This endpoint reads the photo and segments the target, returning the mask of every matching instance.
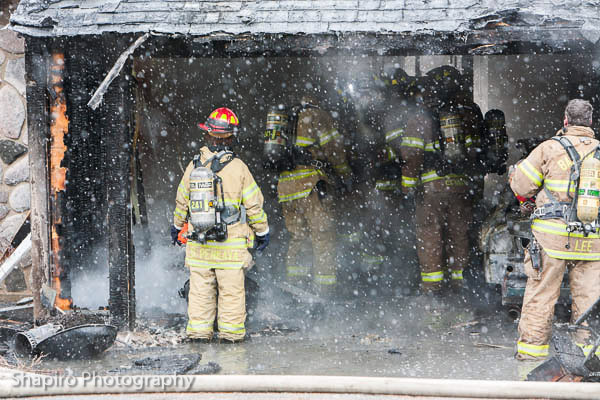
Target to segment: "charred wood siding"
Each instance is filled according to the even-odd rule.
[[[26,91],[27,101],[28,139],[30,155],[31,193],[31,203],[32,265],[32,282],[34,301],[34,317],[36,321],[44,319],[47,315],[47,311],[42,307],[40,299],[40,290],[43,284],[49,284],[48,279],[50,272],[49,249],[50,239],[48,218],[49,214],[48,165],[48,111],[49,107],[46,88],[48,73],[48,52],[44,41],[34,38],[29,38],[26,43],[26,77],[27,87]]]
[[[105,140],[106,156],[106,178],[108,207],[107,214],[109,268],[109,305],[112,323],[120,327],[126,327],[133,329],[135,322],[135,256],[131,231],[132,219],[132,209],[130,204],[131,184],[131,169],[133,157],[132,147],[133,132],[131,120],[131,112],[133,105],[132,80],[127,73],[122,73],[113,82],[105,97],[105,102],[102,108],[106,114],[106,120],[99,126],[101,134]],[[127,46],[123,40],[111,42],[120,44],[115,49],[126,49]],[[123,70],[131,72],[131,67],[128,63]],[[110,70],[110,64],[105,70]]]
[[[101,263],[107,259],[93,260],[95,248],[106,247],[108,255],[110,290],[108,299],[112,322],[122,328],[133,328],[135,321],[135,260],[131,229],[131,212],[130,201],[132,149],[132,119],[133,99],[131,81],[127,72],[123,72],[113,83],[106,95],[105,102],[97,111],[92,111],[85,105],[119,54],[118,49],[127,47],[127,41],[111,36],[54,40],[28,38],[26,58],[28,111],[31,179],[32,183],[32,239],[33,277],[36,320],[44,320],[48,312],[42,308],[38,292],[44,282],[48,284],[52,266],[50,255],[50,223],[51,209],[49,157],[50,128],[50,52],[57,49],[66,51],[65,93],[69,123],[69,134],[65,136],[66,154],[60,165],[66,168],[65,190],[52,207],[62,216],[59,232],[61,253],[60,262],[66,271],[77,269],[91,270],[95,261]],[[114,52],[99,51],[103,43],[109,43]]]
[[[102,261],[94,258],[94,250],[106,244],[106,225],[107,195],[105,181],[105,163],[104,138],[93,129],[98,119],[98,112],[92,112],[86,105],[93,91],[101,81],[104,63],[98,60],[96,43],[100,40],[97,36],[85,39],[68,40],[68,50],[67,68],[69,76],[67,83],[67,93],[70,124],[70,133],[66,142],[68,150],[66,159],[67,173],[67,201],[66,206],[69,211],[65,217],[64,225],[65,233],[69,238],[69,245],[67,250],[67,258],[72,267],[81,271],[89,270]]]

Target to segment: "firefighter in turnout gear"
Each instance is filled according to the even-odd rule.
[[[397,295],[405,294],[414,288],[415,282],[416,256],[414,252],[414,230],[410,228],[414,225],[414,203],[403,201],[401,185],[403,161],[401,157],[402,146],[411,147],[418,144],[406,132],[406,126],[410,116],[416,112],[414,100],[414,96],[418,88],[416,79],[409,76],[402,68],[396,68],[390,73],[384,73],[382,77],[386,87],[386,98],[383,106],[379,111],[381,115],[381,133],[384,139],[383,150],[379,152],[376,167],[375,198],[381,215],[376,219],[379,223],[376,238],[380,243],[378,247],[386,255],[386,286],[390,286]]]
[[[371,282],[380,289],[387,286],[392,282],[388,278],[392,255],[398,247],[396,241],[390,237],[397,231],[388,228],[399,218],[397,193],[399,193],[400,175],[399,153],[389,144],[399,141],[400,133],[398,125],[394,119],[394,129],[390,129],[389,142],[385,138],[384,120],[388,115],[402,119],[402,107],[398,107],[390,98],[391,92],[398,87],[393,75],[388,76],[376,73],[377,69],[371,65],[362,65],[353,73],[351,82],[338,81],[338,91],[343,97],[350,111],[347,117],[352,123],[352,147],[350,153],[350,161],[353,169],[356,173],[355,190],[346,200],[353,212],[361,215],[361,219],[353,219],[347,215],[340,215],[340,219],[348,231],[356,235],[356,241],[348,244],[352,246],[342,257],[347,257],[343,265],[352,265],[359,268],[346,273],[359,273],[359,279]],[[348,257],[354,254],[360,255],[360,262],[354,262],[357,257]],[[339,212],[348,213],[347,207]],[[395,101],[400,96],[394,96]],[[392,88],[392,79],[395,83]]]
[[[600,297],[600,233],[598,227],[598,212],[600,181],[600,149],[592,128],[592,105],[587,101],[576,99],[569,102],[565,111],[564,128],[558,131],[555,137],[540,144],[512,172],[509,179],[512,190],[522,202],[535,196],[535,211],[531,214],[533,238],[525,254],[525,271],[528,277],[519,325],[519,337],[516,356],[517,360],[539,359],[547,356],[555,303],[558,298],[564,273],[568,267],[572,301],[571,320],[575,320]],[[579,331],[574,334],[575,342],[588,352],[591,347],[585,332]]]
[[[440,293],[446,268],[452,289],[460,291],[462,287],[463,271],[469,260],[469,242],[467,232],[471,221],[472,209],[469,173],[475,159],[472,136],[473,132],[470,110],[460,106],[455,97],[460,87],[460,73],[452,67],[444,66],[431,71],[422,79],[423,93],[416,98],[420,107],[413,113],[407,124],[400,154],[405,164],[402,170],[402,189],[406,196],[416,198],[416,224],[417,250],[421,271],[422,287],[424,294]]]
[[[290,234],[286,263],[288,281],[293,283],[308,282],[310,277],[320,293],[331,293],[337,282],[336,271],[337,267],[336,256],[336,233],[333,210],[334,194],[328,170],[332,170],[347,186],[351,186],[351,170],[346,160],[342,137],[330,115],[316,105],[316,100],[311,96],[303,96],[302,107],[298,115],[294,151],[295,165],[293,169],[281,172],[277,185],[278,200],[281,205],[286,227]],[[303,248],[306,240],[310,240],[313,252],[312,271]]]
[[[246,313],[244,279],[244,272],[253,265],[252,257],[248,250],[256,241],[258,250],[264,249],[269,242],[269,227],[263,205],[263,196],[246,164],[230,150],[239,122],[237,116],[228,108],[218,108],[210,114],[205,124],[198,124],[205,133],[206,145],[200,149],[200,154],[187,166],[178,188],[172,233],[173,242],[179,244],[178,235],[186,223],[190,223],[186,250],[185,265],[190,269],[190,286],[186,335],[193,339],[211,340],[216,317],[220,338],[231,341],[244,340]],[[193,222],[203,220],[197,216],[207,216],[217,223],[201,231]],[[207,202],[198,196],[207,192],[211,195]],[[206,181],[202,181],[201,176],[215,177]]]

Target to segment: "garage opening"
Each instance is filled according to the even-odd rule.
[[[492,109],[502,110],[505,115],[510,154],[508,165],[523,157],[523,147],[518,147],[517,142],[527,140],[533,143],[553,135],[561,126],[564,107],[570,98],[594,99],[598,83],[593,54],[531,54],[478,56],[452,55],[426,56],[329,55],[317,57],[155,57],[148,55],[136,58],[129,73],[134,86],[132,104],[133,148],[131,201],[135,250],[137,307],[141,312],[159,309],[169,312],[185,313],[185,302],[176,294],[187,278],[183,249],[170,244],[169,233],[177,188],[184,169],[203,144],[203,138],[198,126],[214,108],[225,106],[235,111],[240,119],[242,128],[235,148],[240,157],[249,165],[266,199],[265,205],[274,237],[268,252],[258,257],[252,276],[259,280],[261,289],[285,280],[286,253],[289,240],[276,194],[277,172],[264,168],[263,138],[268,110],[275,105],[289,107],[298,104],[305,93],[317,91],[323,106],[335,119],[344,138],[351,164],[355,170],[361,166],[360,159],[375,156],[357,149],[361,133],[355,129],[355,118],[343,93],[358,76],[384,76],[397,68],[403,68],[408,75],[418,77],[439,66],[452,65],[461,72],[483,114]],[[349,287],[348,300],[390,295],[405,296],[413,293],[419,281],[418,263],[414,249],[414,221],[411,217],[401,218],[404,242],[393,248],[383,242],[382,260],[370,260],[360,249],[362,240],[380,240],[362,237],[356,245],[346,244],[347,226],[364,217],[363,227],[392,218],[403,209],[374,209],[350,202],[336,203],[338,279]],[[108,294],[107,267],[104,257],[93,254],[96,273],[74,274],[73,296],[81,306],[96,307],[105,304]],[[482,208],[488,212],[479,216],[483,221],[499,202],[506,185],[506,175],[487,174]],[[472,243],[474,259],[466,273],[473,285],[485,290],[484,267],[476,234]],[[359,179],[354,186],[371,195],[367,187],[370,183]],[[99,288],[92,293],[88,290],[91,280]],[[312,258],[309,245],[306,258]]]

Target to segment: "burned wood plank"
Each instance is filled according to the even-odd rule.
[[[32,246],[32,280],[34,300],[34,319],[38,321],[48,317],[48,312],[41,306],[40,292],[43,283],[48,284],[50,272],[49,247],[50,242],[48,212],[49,212],[48,189],[49,174],[48,167],[48,102],[46,88],[46,84],[48,72],[48,53],[45,42],[39,39],[27,38],[26,43],[26,84],[28,134],[31,189],[31,224]]]
[[[107,94],[104,107],[107,117],[102,133],[106,139],[104,144],[107,148],[106,173],[108,210],[107,215],[108,240],[109,282],[109,306],[112,323],[120,328],[133,329],[135,322],[135,261],[131,229],[131,209],[130,205],[131,181],[132,142],[131,109],[132,97],[131,80],[122,75],[118,75]],[[129,62],[126,68],[130,70]]]
[[[119,74],[126,62],[128,58],[151,34],[147,33],[141,36],[121,54],[98,88],[92,96],[87,105],[94,110],[97,108],[102,101],[104,95],[108,89],[111,83]]]

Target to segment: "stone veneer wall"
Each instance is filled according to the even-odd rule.
[[[28,141],[26,121],[25,76],[24,51],[24,40],[15,33],[4,28],[0,33],[0,179],[0,244],[10,241],[20,226],[23,216],[30,208],[30,173],[28,155]]]

